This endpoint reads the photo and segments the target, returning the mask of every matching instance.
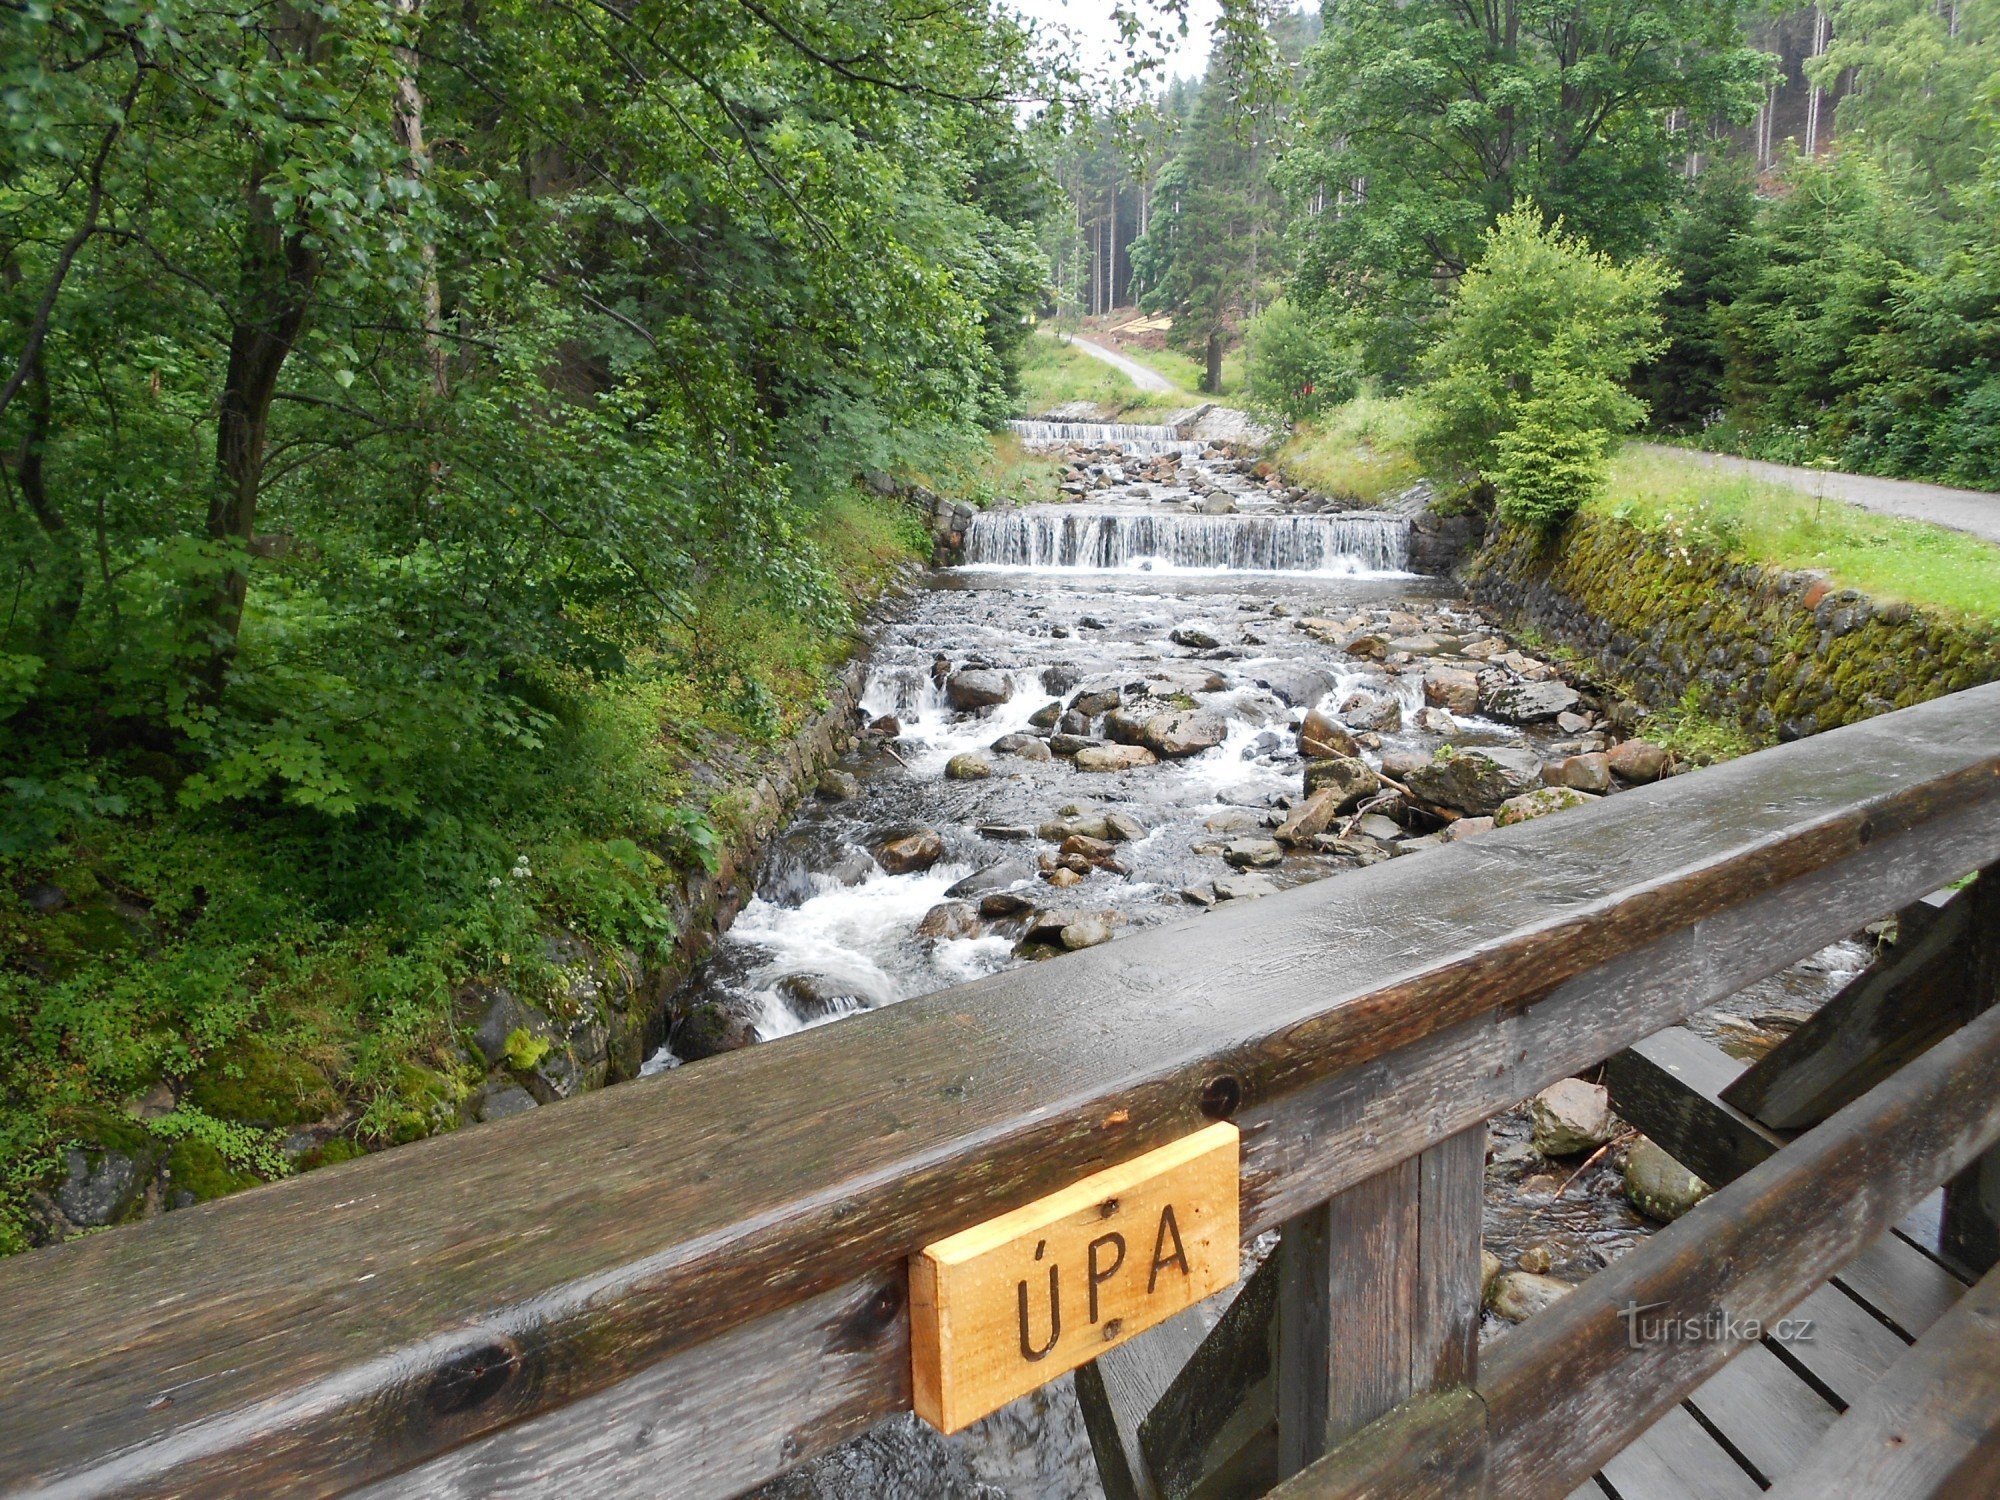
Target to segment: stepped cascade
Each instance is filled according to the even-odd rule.
[[[1103,571],[1179,569],[1377,575],[1407,572],[1408,519],[1370,514],[1213,516],[1153,511],[1118,512],[1049,507],[983,513],[974,517],[965,541],[966,566]]]

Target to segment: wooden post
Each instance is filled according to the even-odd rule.
[[[1954,1269],[1971,1279],[1981,1278],[2000,1262],[2000,1147],[1995,1147],[1947,1183],[1940,1240],[1942,1256]],[[1968,955],[1965,974],[1969,1007],[1980,1012],[2000,1002],[2000,865],[1986,867],[1972,888],[1960,897],[1971,902]]]
[[[1301,1471],[1334,1444],[1417,1393],[1472,1380],[1475,1365],[1480,1303],[1479,1250],[1485,1146],[1485,1127],[1480,1124],[1354,1187],[1285,1225],[1281,1245],[1277,1350],[1278,1464],[1281,1479]]]

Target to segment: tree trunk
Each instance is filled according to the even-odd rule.
[[[426,180],[432,163],[423,134],[423,99],[418,80],[419,54],[414,46],[399,46],[394,50],[403,71],[396,84],[395,123],[397,137],[408,153],[410,176],[421,184]],[[435,241],[426,232],[419,241],[422,266],[421,313],[427,357],[434,393],[442,399],[448,392],[448,368],[442,334],[441,295],[437,272],[437,257]],[[396,11],[413,30],[421,16],[424,0],[394,0]]]
[[[1222,387],[1222,343],[1219,331],[1211,331],[1207,339],[1202,390],[1207,394],[1220,395]]]

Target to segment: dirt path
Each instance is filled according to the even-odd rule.
[[[1170,380],[1153,370],[1108,347],[1078,336],[1071,335],[1069,341],[1075,348],[1115,368],[1129,379],[1142,391],[1167,394],[1175,393],[1178,388]]]
[[[1639,448],[1654,454],[1671,456],[1853,504],[1880,513],[1929,522],[2000,544],[2000,495],[1910,481],[1815,470],[1655,444],[1637,444]]]

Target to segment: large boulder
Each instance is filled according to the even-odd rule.
[[[1225,845],[1223,856],[1227,864],[1238,869],[1265,868],[1279,864],[1284,856],[1284,851],[1275,840],[1267,838],[1244,837],[1231,840]]]
[[[1118,708],[1122,702],[1120,690],[1113,685],[1081,688],[1068,704],[1071,711],[1093,718]]]
[[[1364,732],[1394,732],[1402,726],[1402,707],[1399,700],[1389,695],[1364,692],[1356,692],[1343,701],[1339,709],[1340,718],[1353,729]]]
[[[1214,898],[1218,901],[1254,899],[1278,893],[1279,887],[1269,877],[1254,873],[1241,873],[1216,879],[1212,886]]]
[[[1326,831],[1341,809],[1342,793],[1338,787],[1326,786],[1315,792],[1296,807],[1274,833],[1275,839],[1281,843],[1294,846],[1306,844]]]
[[[1022,861],[1004,860],[987,866],[955,883],[946,890],[945,897],[953,899],[967,899],[1006,889],[1033,878],[1034,871]]]
[[[1477,711],[1479,703],[1479,683],[1476,674],[1464,670],[1440,667],[1427,672],[1422,680],[1426,705],[1459,715],[1470,715]]]
[[[945,779],[960,781],[969,781],[989,778],[992,774],[991,763],[983,756],[973,751],[951,757],[945,768]]]
[[[1221,641],[1204,622],[1190,622],[1174,630],[1168,639],[1174,644],[1197,650],[1213,650],[1221,645]]]
[[[1381,778],[1363,761],[1356,757],[1337,755],[1308,761],[1304,774],[1304,785],[1308,796],[1323,790],[1332,789],[1338,793],[1337,813],[1349,810],[1381,789]]]
[[[1660,746],[1641,739],[1629,739],[1616,745],[1607,755],[1609,770],[1628,783],[1643,784],[1658,780],[1666,771],[1669,761],[1668,752]]]
[[[134,1215],[140,1208],[145,1189],[158,1160],[159,1147],[141,1143],[131,1150],[70,1147],[64,1151],[65,1174],[54,1195],[56,1205],[71,1224],[86,1228],[106,1226]],[[143,1133],[134,1134],[143,1143]]]
[[[1078,770],[1088,772],[1116,772],[1154,765],[1159,762],[1152,751],[1141,745],[1117,744],[1097,744],[1078,750],[1073,759]]]
[[[1612,784],[1609,757],[1601,752],[1591,752],[1571,756],[1548,764],[1543,770],[1544,779],[1552,785],[1566,787],[1576,791],[1600,795],[1609,792]]]
[[[1506,722],[1522,725],[1556,720],[1559,714],[1573,711],[1582,703],[1579,695],[1565,684],[1555,680],[1535,682],[1509,682],[1493,688],[1484,694],[1481,706],[1486,714]]]
[[[1351,733],[1326,715],[1315,709],[1306,714],[1298,732],[1298,749],[1301,756],[1310,759],[1320,759],[1336,756],[1358,757],[1359,748]]]
[[[696,1004],[676,1022],[669,1036],[670,1051],[684,1061],[695,1061],[751,1045],[756,1039],[754,1026],[750,1019],[719,1002],[711,1000]]]
[[[944,846],[940,835],[934,830],[924,828],[891,836],[876,845],[874,852],[878,862],[891,876],[926,871],[943,856]]]
[[[819,796],[827,800],[850,800],[860,795],[861,789],[859,778],[848,772],[830,767],[819,775],[816,786]]]
[[[1510,798],[1501,804],[1495,815],[1496,826],[1504,827],[1589,804],[1601,799],[1590,794],[1559,786],[1545,786]]]
[[[1535,1095],[1530,1107],[1533,1124],[1532,1145],[1545,1156],[1569,1156],[1596,1149],[1610,1140],[1615,1127],[1606,1088],[1573,1078],[1563,1078]]]
[[[1628,1156],[1624,1180],[1627,1197],[1640,1212],[1660,1222],[1670,1222],[1683,1215],[1711,1191],[1710,1186],[1652,1141],[1643,1137],[1633,1145]]]
[[[1534,789],[1539,783],[1540,760],[1532,752],[1494,747],[1476,747],[1439,753],[1426,765],[1409,772],[1405,780],[1411,791],[1422,800],[1472,816],[1492,816],[1508,799]]]
[[[962,900],[949,900],[930,907],[915,929],[916,936],[937,939],[957,939],[975,937],[981,932],[978,913],[972,905]]]
[[[1250,680],[1271,692],[1291,708],[1306,707],[1316,703],[1334,688],[1334,679],[1324,673],[1308,667],[1283,664],[1260,668]]]
[[[1557,1279],[1520,1270],[1503,1272],[1495,1278],[1488,1292],[1488,1306],[1499,1316],[1511,1322],[1521,1322],[1559,1300],[1573,1289],[1570,1284]]]
[[[1011,697],[1012,687],[1006,675],[996,670],[981,668],[968,668],[953,674],[946,683],[946,698],[951,707],[964,711],[995,706],[1006,702]]]
[[[1156,715],[1145,722],[1140,743],[1163,759],[1185,758],[1202,753],[1221,744],[1227,733],[1227,722],[1219,715],[1207,711],[1195,710]]]

